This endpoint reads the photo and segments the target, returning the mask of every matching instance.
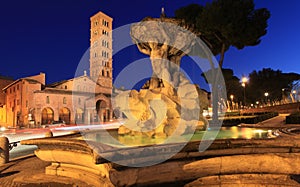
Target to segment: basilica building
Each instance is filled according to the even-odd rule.
[[[2,104],[2,108],[5,107],[6,115],[5,113],[6,126],[13,127],[38,127],[43,124],[48,124],[54,121],[63,120],[67,124],[100,124],[109,121],[113,119],[113,115],[111,103],[112,87],[112,25],[113,19],[102,12],[100,12],[90,18],[91,25],[90,32],[90,66],[89,75],[85,70],[81,76],[66,80],[61,81],[47,85],[45,84],[46,76],[44,72],[37,75],[21,78],[15,81],[11,81],[2,89],[5,95],[5,99]]]

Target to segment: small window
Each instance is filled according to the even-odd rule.
[[[63,99],[63,104],[66,104],[67,102],[67,100],[65,96]]]
[[[20,105],[20,100],[18,99],[17,101],[17,105]]]
[[[17,85],[17,90],[19,90],[19,85]]]
[[[26,100],[26,107],[28,107],[28,100]]]
[[[46,103],[49,104],[50,104],[50,97],[48,95],[46,98]]]
[[[67,85],[65,85],[65,89],[67,89]]]
[[[79,97],[78,99],[78,103],[80,106],[81,102],[81,99]]]

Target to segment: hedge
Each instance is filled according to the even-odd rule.
[[[296,112],[294,113],[293,113],[288,116],[286,116],[286,124],[300,124],[300,112]]]

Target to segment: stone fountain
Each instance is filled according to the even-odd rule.
[[[125,124],[119,128],[119,134],[124,135],[128,134],[135,135],[139,135],[144,134],[150,137],[160,137],[164,136],[168,137],[174,135],[181,135],[185,133],[192,133],[196,129],[204,130],[207,125],[207,121],[202,117],[203,108],[208,108],[208,103],[207,94],[197,85],[190,83],[185,74],[181,71],[180,64],[182,57],[190,53],[196,41],[197,36],[194,34],[192,29],[187,27],[185,23],[181,20],[166,17],[163,12],[160,18],[153,18],[147,17],[140,22],[132,25],[130,33],[133,41],[137,46],[140,52],[150,56],[153,73],[152,77],[150,78],[139,92],[135,90],[120,93],[114,99],[114,105],[120,109],[129,119]]]

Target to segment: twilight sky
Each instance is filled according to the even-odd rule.
[[[194,3],[204,4],[207,0],[147,0],[143,1],[137,0],[90,0],[86,1],[80,0],[10,0],[1,2],[0,9],[0,60],[1,66],[0,71],[0,75],[12,76],[16,79],[22,77],[37,74],[44,71],[47,75],[47,83],[50,83],[74,77],[77,66],[82,56],[89,47],[90,27],[90,17],[99,11],[103,11],[114,19],[113,28],[139,21],[147,16],[159,17],[162,5],[166,11],[167,16],[173,16],[176,9]],[[255,0],[257,8],[267,7],[271,13],[271,17],[269,21],[268,33],[263,37],[260,45],[253,47],[247,47],[242,50],[230,49],[225,55],[224,67],[233,69],[236,76],[248,75],[254,69],[259,70],[265,67],[282,70],[284,72],[293,72],[300,73],[300,66],[298,65],[300,57],[300,39],[299,35],[300,31],[300,23],[299,19],[300,15],[300,1],[296,0],[277,1],[263,0]],[[124,56],[114,59],[114,74],[118,73],[120,69],[130,62],[130,57],[141,58],[146,57],[136,53],[129,53],[124,52]]]

